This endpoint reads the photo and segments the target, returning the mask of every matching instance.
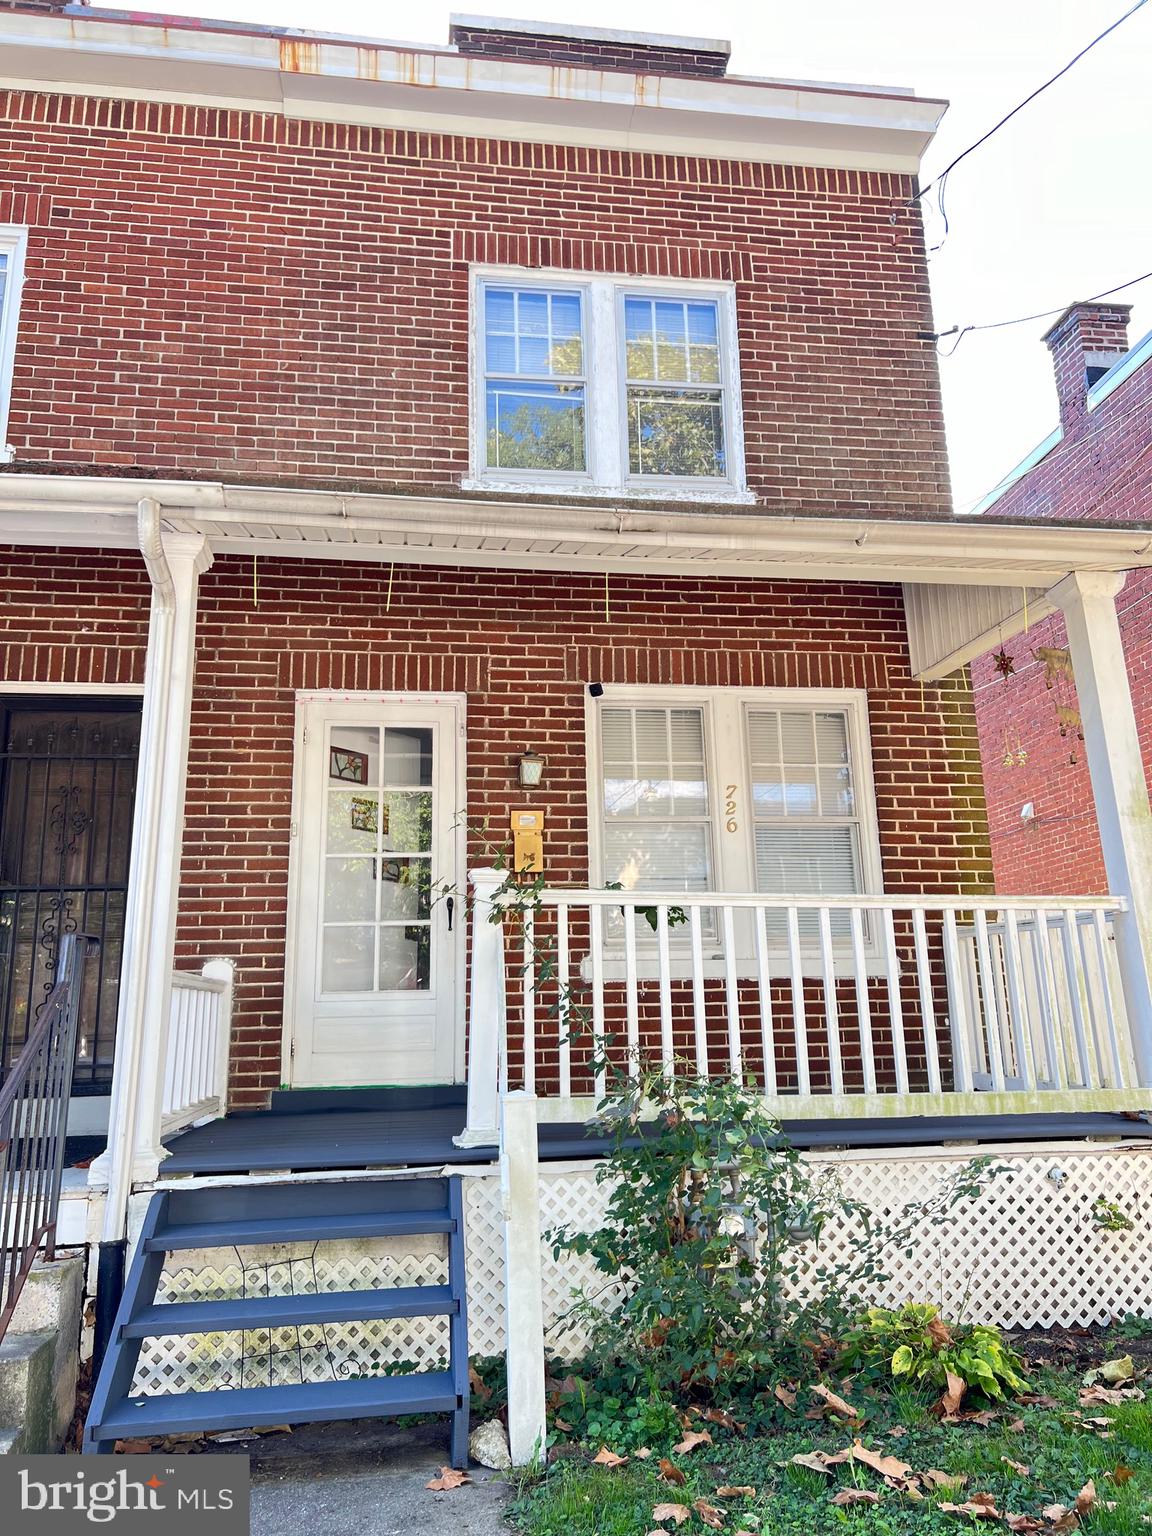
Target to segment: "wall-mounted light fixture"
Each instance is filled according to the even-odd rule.
[[[542,780],[546,759],[528,748],[519,759],[519,784],[526,788],[534,788],[539,786]]]

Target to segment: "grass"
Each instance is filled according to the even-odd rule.
[[[644,1536],[658,1528],[701,1536],[708,1527],[696,1511],[678,1527],[651,1518],[655,1503],[691,1504],[699,1497],[722,1509],[727,1536],[743,1530],[758,1536],[821,1536],[824,1532],[868,1536],[927,1536],[936,1532],[1008,1532],[1006,1523],[941,1511],[940,1502],[964,1503],[978,1493],[991,1493],[1000,1511],[1040,1518],[1043,1507],[1056,1503],[1072,1506],[1083,1485],[1094,1480],[1098,1502],[1079,1527],[1093,1536],[1147,1536],[1152,1508],[1152,1402],[1083,1407],[1078,1402],[1079,1377],[1064,1372],[1034,1372],[1037,1390],[1058,1400],[1055,1407],[1008,1406],[986,1427],[970,1421],[944,1426],[926,1412],[931,1398],[907,1392],[851,1392],[866,1421],[855,1431],[828,1420],[805,1420],[802,1398],[793,1418],[759,1435],[744,1435],[713,1429],[714,1443],[672,1458],[688,1478],[682,1488],[668,1485],[652,1458],[609,1469],[588,1462],[597,1447],[583,1448],[557,1461],[541,1479],[523,1484],[509,1517],[522,1536]],[[856,1462],[837,1466],[829,1477],[788,1463],[793,1454],[818,1450],[834,1453],[850,1445],[855,1438],[922,1471],[933,1469],[968,1479],[960,1489],[939,1491],[920,1500],[886,1486],[880,1476]],[[854,1486],[881,1494],[881,1503],[838,1507],[829,1502],[835,1491]],[[717,1487],[751,1485],[756,1494],[726,1499],[716,1497]],[[1085,1426],[1076,1415],[1111,1419],[1107,1432]],[[1014,1470],[1005,1459],[1028,1466],[1027,1475]]]

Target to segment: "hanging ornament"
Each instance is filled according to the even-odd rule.
[[[995,669],[1007,683],[1008,678],[1015,673],[1014,658],[1008,654],[1002,644],[1000,651],[994,653],[993,660]]]
[[[1065,677],[1070,679],[1074,676],[1069,652],[1066,648],[1046,647],[1039,647],[1033,651],[1034,658],[1043,664],[1045,669],[1044,676],[1045,686],[1048,690],[1052,689],[1056,680]]]
[[[1002,748],[1002,764],[1007,768],[1023,766],[1028,762],[1028,752],[1021,743],[1018,732],[1014,730],[1010,733],[1006,728],[1003,733]]]

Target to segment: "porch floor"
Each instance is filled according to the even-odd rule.
[[[409,1108],[314,1109],[294,1113],[281,1110],[237,1114],[190,1129],[172,1138],[162,1171],[165,1176],[240,1174],[250,1172],[335,1170],[481,1164],[495,1161],[496,1148],[458,1149],[451,1140],[465,1125],[462,1102]],[[796,1148],[894,1148],[958,1142],[994,1143],[1063,1141],[1089,1138],[1152,1139],[1152,1122],[1118,1114],[1085,1113],[784,1122],[783,1131]],[[608,1145],[603,1138],[588,1135],[581,1124],[541,1125],[538,1144],[542,1161],[566,1161],[602,1156]]]

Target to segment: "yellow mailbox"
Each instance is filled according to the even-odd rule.
[[[513,859],[513,871],[518,874],[538,875],[543,870],[543,838],[544,814],[543,810],[520,809],[511,812],[510,821],[514,844]]]

